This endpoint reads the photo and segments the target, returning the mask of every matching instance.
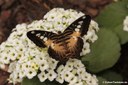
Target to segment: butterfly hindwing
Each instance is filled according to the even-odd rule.
[[[33,30],[28,32],[27,33],[27,37],[37,45],[37,46],[42,47],[47,47],[51,45],[52,41],[52,37],[57,34],[51,32],[38,30]]]

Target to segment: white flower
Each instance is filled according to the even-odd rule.
[[[78,78],[76,77],[77,76],[73,77],[70,81],[69,85],[75,85],[76,81],[77,83]]]
[[[70,82],[75,75],[68,71],[67,71],[64,73],[64,77],[65,81]]]
[[[25,73],[26,74],[29,68],[29,65],[27,63],[23,63],[21,66]]]
[[[84,85],[82,81],[78,79],[76,83],[72,84],[75,85]]]
[[[57,81],[62,84],[64,81],[64,79],[62,75],[60,74],[59,74],[56,79],[56,81]]]
[[[80,68],[77,70],[77,74],[81,76],[86,72],[85,69],[86,68]]]
[[[9,53],[8,55],[10,55],[10,58],[13,62],[17,57],[17,51],[14,49],[12,49]]]
[[[90,80],[92,76],[92,75],[86,72],[84,75],[84,72],[81,76],[83,80],[90,81]]]
[[[45,61],[47,60],[42,60],[39,64],[40,67],[39,67],[41,71],[43,71],[49,68],[48,62]]]
[[[96,33],[99,29],[98,24],[94,21],[92,19],[89,27],[89,31],[90,29],[93,30],[91,29],[96,30]]]
[[[97,78],[93,75],[89,81],[87,81],[87,84],[90,85],[97,85],[98,80],[97,79]]]
[[[1,54],[1,59],[2,61],[1,62],[5,64],[9,64],[10,62],[10,57],[8,56],[8,52],[4,52],[2,53]]]
[[[49,80],[52,81],[57,77],[57,75],[53,70],[49,70],[47,74]]]
[[[123,25],[124,25],[123,29],[124,31],[128,31],[128,16],[126,16],[126,18],[124,20]]]
[[[67,62],[65,66],[65,71],[71,71],[73,68],[74,63],[68,62]]]
[[[20,71],[19,74],[19,78],[23,79],[26,75],[24,71]]]
[[[60,65],[57,70],[57,73],[59,73],[63,71],[64,69],[64,65]]]
[[[37,72],[35,70],[31,69],[30,69],[26,71],[26,77],[27,75],[28,79],[32,79],[35,75],[36,77]]]
[[[48,77],[46,73],[42,71],[39,75],[38,73],[38,77],[41,82],[44,82],[47,78]]]
[[[19,75],[18,71],[14,71],[11,75],[10,73],[9,79],[8,79],[10,83],[14,83],[14,85],[17,83],[22,81],[22,78],[19,77]]]
[[[85,54],[90,53],[90,44],[85,41],[86,42],[83,46],[82,52],[81,53],[81,57],[83,55],[87,55]]]
[[[49,68],[53,70],[55,69],[58,63],[58,61],[49,57],[48,56],[47,61],[49,64]]]
[[[75,68],[83,68],[84,66],[81,61],[82,60],[78,60],[74,59],[75,60],[74,65]]]
[[[9,66],[8,72],[13,72],[13,71],[16,67],[17,62],[12,62]]]

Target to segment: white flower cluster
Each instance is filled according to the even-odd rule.
[[[80,60],[74,59],[69,59],[65,66],[63,65],[59,66],[59,68],[57,70],[58,75],[56,79],[56,81],[60,82],[58,83],[63,83],[65,81],[70,83],[67,85],[99,85],[97,83],[98,81],[95,75],[92,76],[91,74],[87,73],[84,66]]]
[[[51,58],[47,52],[47,48],[40,48],[38,47],[32,42],[27,38],[26,33],[31,30],[40,30],[51,31],[56,33],[58,31],[63,31],[67,27],[75,20],[85,14],[81,13],[83,12],[78,12],[74,10],[70,9],[69,10],[65,10],[62,8],[54,8],[44,16],[43,20],[35,21],[34,21],[30,24],[18,24],[13,30],[8,39],[0,45],[0,68],[4,69],[5,67],[5,65],[9,65],[8,72],[10,72],[9,82],[13,83],[22,82],[23,78],[26,77],[30,79],[37,75],[40,81],[43,82],[47,79],[51,81],[55,80],[59,82],[59,83],[63,83],[64,81],[69,82],[69,85],[86,85],[84,84],[91,85],[98,85],[98,82],[96,77],[86,72],[84,65],[82,64],[80,60],[74,59],[69,59],[69,61],[67,61],[66,65],[61,65],[58,67],[57,68],[58,61],[54,60],[56,59]],[[92,21],[91,22],[89,29],[86,36],[83,37],[84,43],[83,49],[81,53],[81,55],[85,55],[85,54],[90,52],[90,46],[89,42],[93,42],[92,43],[98,38],[95,32],[99,30],[98,25],[96,22]],[[57,69],[57,72],[54,70]]]
[[[128,17],[127,15],[123,23],[124,27],[123,28],[124,31],[128,31]]]

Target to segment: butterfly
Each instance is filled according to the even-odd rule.
[[[32,30],[28,32],[27,33],[27,37],[38,46],[42,48],[43,48],[47,47],[48,49],[48,54],[53,58],[60,61],[61,63],[65,63],[69,58],[79,58],[77,59],[81,58],[80,55],[81,50],[82,52],[83,44],[84,44],[82,38],[85,34],[87,34],[88,29],[90,24],[91,18],[89,15],[85,15],[81,17],[76,20],[72,23],[61,33],[60,32],[56,33],[51,32],[47,31],[39,30]]]

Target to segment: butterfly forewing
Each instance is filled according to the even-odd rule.
[[[85,15],[81,17],[76,20],[70,25],[69,26],[64,32],[65,33],[67,33],[67,31],[71,31],[74,32],[79,31],[81,37],[85,35],[87,32],[90,24],[91,18],[89,15]]]
[[[79,18],[66,28],[63,33],[56,34],[51,32],[38,30],[33,30],[28,32],[27,34],[28,38],[34,42],[37,46],[42,47],[48,47],[48,52],[51,57],[55,59],[61,61],[59,62],[64,63],[70,58],[80,58],[80,52],[82,51],[83,45],[83,41],[81,37],[85,35],[87,33],[88,29],[91,19],[92,18],[88,15],[85,15]]]
[[[53,38],[55,35],[56,37],[56,34],[51,32],[38,30],[31,30],[33,31],[29,31],[27,34],[27,37],[37,45],[37,46],[41,47],[45,48],[43,47],[48,47],[50,44],[51,46],[51,44],[53,41],[52,37]]]

